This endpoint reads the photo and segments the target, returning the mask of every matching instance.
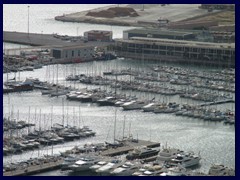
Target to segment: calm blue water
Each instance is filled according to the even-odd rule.
[[[88,142],[101,142],[113,139],[113,124],[115,116],[115,109],[117,109],[117,136],[122,137],[123,124],[124,116],[126,116],[126,129],[125,134],[130,134],[141,139],[156,141],[164,144],[167,142],[169,146],[178,148],[187,151],[200,152],[202,157],[200,170],[204,172],[208,170],[212,163],[218,163],[235,168],[235,126],[224,125],[220,122],[212,122],[183,117],[177,117],[171,114],[162,114],[144,113],[140,111],[124,111],[120,108],[110,107],[98,107],[97,105],[88,103],[70,102],[66,101],[65,97],[53,98],[46,96],[42,96],[40,91],[36,90],[32,92],[14,93],[7,95],[3,95],[3,113],[6,115],[13,114],[13,117],[20,120],[27,120],[30,106],[30,122],[36,123],[36,130],[40,127],[47,129],[50,127],[50,118],[51,108],[53,105],[53,123],[62,122],[64,111],[64,119],[71,125],[87,125],[97,132],[97,136],[90,139],[76,141],[54,146],[54,153],[68,149],[76,145],[82,145]],[[104,6],[103,4],[97,5],[30,5],[30,32],[42,33],[55,33],[72,35],[76,35],[77,26],[79,28],[79,34],[92,29],[113,30],[114,37],[122,37],[122,31],[130,27],[124,27],[86,24],[84,23],[65,23],[54,20],[54,16]],[[100,74],[104,71],[117,68],[128,68],[130,67],[147,71],[146,64],[135,61],[117,60],[104,62],[94,62],[70,65],[58,65],[58,82],[65,85],[69,85],[81,88],[86,87],[86,85],[69,83],[64,80],[66,76],[72,73]],[[3,30],[27,32],[27,5],[3,5]],[[42,80],[56,82],[56,66],[51,65],[31,72],[22,72],[16,74],[17,79],[23,80],[27,77],[36,77]],[[20,155],[15,155],[11,157],[4,157],[2,161],[7,162],[22,160],[41,155],[51,153],[51,147],[47,147],[39,151],[26,152]],[[159,94],[155,99],[180,102],[185,103],[190,101],[184,100],[180,100],[178,96],[169,97],[167,98]],[[225,110],[226,108],[234,110],[236,104],[216,105],[217,109]],[[54,171],[49,173],[43,173],[43,175],[68,175],[58,171]],[[139,97],[147,97],[151,98],[155,95],[144,93],[135,93]],[[15,48],[21,45],[5,43],[5,48]],[[2,81],[6,81],[7,77],[4,73]],[[13,78],[15,74],[11,73],[8,78]],[[63,102],[65,107],[63,112]],[[40,109],[41,111],[41,121],[40,118]],[[190,67],[197,69],[199,67]],[[130,94],[133,92],[126,92]],[[25,133],[23,129],[22,133]]]

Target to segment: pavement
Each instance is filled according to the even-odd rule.
[[[57,47],[61,46],[76,46],[74,45],[81,46],[94,46],[103,47],[114,43],[112,42],[103,42],[91,41],[85,42],[82,40],[80,40],[80,39],[75,42],[74,42],[70,40],[62,40],[61,38],[57,38],[52,34],[45,34],[29,33],[15,32],[3,31],[3,42],[8,42],[13,43],[30,45],[35,46]]]
[[[199,9],[200,4],[173,4],[162,6],[160,5],[162,4],[144,4],[144,6],[142,4],[121,4],[120,7],[131,7],[135,9],[139,15],[138,17],[123,17],[107,18],[95,17],[85,16],[89,11],[78,12],[70,14],[66,14],[62,16],[55,17],[56,20],[64,21],[77,22],[93,23],[106,24],[118,25],[135,26],[144,26],[138,22],[140,21],[158,23],[158,18],[167,19],[171,22],[175,22],[180,21],[198,16],[206,15],[208,14],[207,10],[203,9]],[[92,10],[90,11],[98,11],[102,10],[107,9],[110,7],[115,7],[118,5],[110,5],[112,6],[103,7]]]

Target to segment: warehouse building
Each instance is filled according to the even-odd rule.
[[[195,39],[198,33],[194,32],[186,31],[182,31],[165,29],[153,28],[142,28],[140,29],[134,29],[123,31],[123,39],[125,40],[129,39],[133,37],[140,37],[157,38],[171,39],[184,40],[191,40]]]
[[[93,59],[94,51],[94,47],[92,46],[63,46],[65,47],[60,47],[52,48],[51,51],[51,56],[55,58],[54,59],[55,63],[77,63],[82,62],[89,61]]]
[[[140,37],[133,37],[127,40],[125,39],[119,39],[115,40],[115,50],[117,55],[127,58],[142,60],[148,60],[167,61],[188,63],[205,64],[217,64],[223,66],[231,67],[235,66],[235,43],[217,43],[203,42],[191,41],[177,40],[163,39]]]
[[[92,30],[90,31],[84,32],[84,39],[88,41],[98,41],[107,42],[112,41],[112,31],[104,31],[96,30]]]
[[[212,9],[215,10],[213,9],[222,10],[230,10],[234,11],[235,9],[235,4],[200,4],[202,5],[198,8],[207,9]]]

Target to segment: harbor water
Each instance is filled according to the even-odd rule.
[[[212,164],[223,164],[229,167],[235,168],[235,126],[225,125],[221,122],[203,121],[205,120],[186,117],[175,116],[174,114],[156,114],[143,112],[139,110],[129,111],[125,111],[120,107],[101,107],[96,104],[90,103],[83,103],[72,101],[67,101],[65,96],[56,97],[42,96],[40,89],[28,92],[14,93],[3,95],[3,112],[4,116],[10,116],[14,119],[28,121],[36,125],[30,129],[49,129],[53,123],[60,123],[79,126],[89,126],[92,130],[96,132],[96,136],[90,138],[42,148],[41,150],[28,151],[18,155],[5,156],[2,162],[7,163],[21,161],[51,153],[58,154],[77,145],[83,145],[89,142],[96,143],[113,140],[114,120],[116,116],[117,124],[116,134],[118,138],[131,135],[135,138],[160,142],[163,147],[166,143],[170,147],[178,148],[185,151],[194,151],[196,154],[200,152],[201,158],[199,170],[206,173]],[[65,81],[66,76],[73,74],[102,75],[102,72],[114,69],[125,69],[129,68],[141,71],[150,71],[149,66],[157,64],[142,61],[136,61],[124,59],[117,60],[93,62],[63,65],[51,65],[32,71],[28,71],[15,73],[3,74],[3,80],[4,82],[15,77],[18,80],[24,80],[28,77],[39,78],[39,80],[57,83],[81,89],[86,88],[90,89],[95,88],[114,92],[115,89],[105,86],[95,86]],[[65,23],[54,20],[54,16],[105,6],[100,4],[92,5],[33,5],[30,5],[30,32],[39,33],[56,33],[64,35],[83,35],[83,32],[94,29],[103,30],[112,30],[114,39],[122,37],[122,31],[132,27],[125,27],[89,24],[83,23]],[[12,31],[27,32],[27,5],[3,5],[3,30]],[[151,99],[155,98],[157,101],[174,102],[182,104],[186,103],[191,104],[197,104],[197,101],[181,98],[177,95],[171,96],[167,96],[148,93],[118,90],[117,93],[125,93],[128,95],[135,95],[141,99]],[[235,111],[235,103],[226,103],[228,104],[215,105],[211,107],[224,111],[227,109]],[[69,175],[68,172],[55,171],[38,174],[39,175]],[[212,68],[200,67],[189,65],[183,67],[196,70],[209,70]],[[19,48],[19,45],[4,43],[6,49]],[[126,128],[123,134],[123,125],[124,119]],[[23,135],[27,130],[19,130]],[[130,77],[118,77],[118,80]],[[167,65],[159,63],[156,65]],[[51,122],[51,115],[53,118]]]
[[[123,126],[124,118],[126,121],[125,136],[132,134],[134,138],[149,140],[162,143],[164,147],[166,143],[171,147],[179,148],[185,151],[193,151],[196,153],[200,152],[202,158],[200,170],[206,172],[213,163],[223,164],[230,167],[235,167],[235,126],[225,125],[221,122],[206,121],[187,117],[179,117],[172,114],[162,114],[146,113],[138,110],[130,111],[125,111],[120,107],[100,107],[96,104],[67,101],[65,96],[55,97],[43,96],[40,90],[35,90],[31,92],[13,93],[7,95],[3,95],[3,112],[5,116],[9,115],[16,119],[28,121],[37,125],[33,128],[49,129],[51,125],[50,119],[51,115],[51,107],[53,107],[53,123],[62,123],[67,124],[80,126],[85,125],[96,131],[96,136],[92,138],[70,142],[50,147],[46,147],[40,151],[36,150],[31,152],[31,157],[34,157],[45,154],[50,154],[52,150],[56,153],[69,149],[76,145],[83,145],[89,142],[97,142],[112,141],[113,135],[115,112],[116,110],[117,128],[117,138],[123,137]],[[121,60],[93,62],[77,64],[44,66],[42,69],[37,69],[32,72],[9,73],[7,77],[23,80],[27,77],[40,78],[38,79],[61,84],[81,89],[86,88],[90,89],[99,87],[65,81],[65,77],[72,73],[94,75],[100,75],[104,71],[111,69],[116,69],[116,67],[137,69],[141,71],[148,70],[144,65],[135,61]],[[198,102],[180,98],[178,95],[166,97],[162,95],[144,93],[128,91],[123,92],[129,95],[135,95],[139,98],[145,99],[154,97],[159,101],[196,104]],[[29,152],[22,153],[24,154],[4,157],[4,162],[8,162],[27,159],[29,158]],[[214,108],[221,110],[229,109],[235,111],[234,102],[220,105],[214,105]],[[109,91],[115,91],[109,87],[101,86],[100,88]],[[2,80],[6,81],[7,75],[5,73]],[[30,108],[30,118],[29,115],[29,106]],[[58,76],[56,73],[58,68]],[[61,173],[57,170],[56,173]]]

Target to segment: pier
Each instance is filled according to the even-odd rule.
[[[55,162],[51,161],[53,162],[42,163],[37,165],[31,165],[25,168],[18,169],[10,171],[5,172],[4,171],[3,176],[18,176],[31,175],[36,174],[40,172],[49,171],[60,168],[63,161],[63,160],[60,156]],[[103,156],[113,156],[125,154],[137,148],[145,146],[150,148],[159,147],[160,147],[160,143],[156,142],[147,141],[143,140],[126,140],[128,141],[124,141],[124,146],[110,149],[103,151],[98,155]],[[146,163],[148,161],[151,161],[156,159],[156,155],[155,157],[153,157],[145,159]]]
[[[198,106],[204,107],[203,106],[215,105],[218,104],[230,103],[234,103],[236,102],[232,99],[226,99],[228,100],[223,100],[211,102],[203,103]]]
[[[28,167],[25,169],[20,169],[13,171],[4,172],[3,175],[4,176],[19,176],[30,175],[35,174],[41,172],[48,171],[60,168],[61,164],[64,161],[61,159],[55,162],[51,162],[37,165],[33,165],[29,167]]]
[[[112,42],[104,42],[90,41],[86,42],[82,40],[75,36],[62,36],[54,34],[47,34],[29,33],[17,32],[3,31],[3,42],[15,43],[20,44],[35,46],[49,46],[49,48],[56,47],[72,46],[76,45],[89,46],[94,46],[103,47],[112,44]]]
[[[150,148],[159,147],[160,147],[160,143],[147,141],[143,140],[138,140],[134,141],[126,141],[124,146],[123,147],[119,147],[114,149],[109,149],[105,151],[102,152],[101,155],[106,156],[114,156],[128,153],[130,151],[135,150],[133,149],[145,146]]]

